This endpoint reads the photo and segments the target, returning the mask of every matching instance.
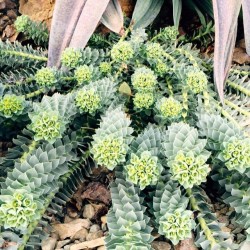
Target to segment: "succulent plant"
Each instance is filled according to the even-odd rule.
[[[165,64],[164,61],[160,60],[158,60],[155,66],[155,71],[159,76],[163,76],[165,74],[169,71],[169,67],[168,69],[166,62]]]
[[[89,82],[90,81],[92,77],[92,73],[93,69],[90,67],[86,65],[82,65],[82,66],[77,67],[74,73],[74,76],[77,81],[79,85],[85,82]]]
[[[160,44],[158,43],[147,43],[146,46],[146,54],[148,59],[158,59],[162,58],[164,54],[164,50]]]
[[[125,165],[125,170],[127,174],[126,179],[136,185],[139,185],[141,190],[143,190],[146,186],[151,185],[155,185],[157,182],[161,173],[163,168],[162,167],[158,162],[158,158],[154,156],[153,157],[149,151],[145,151],[139,156],[138,156],[132,153],[131,158],[128,165]]]
[[[154,90],[157,83],[157,78],[154,73],[151,69],[145,67],[141,67],[141,68],[136,69],[134,73],[131,77],[132,86],[137,90],[140,91],[152,91]]]
[[[139,92],[137,93],[136,93],[133,100],[135,108],[142,109],[147,109],[151,107],[153,105],[154,101],[154,94],[149,92]]]
[[[121,41],[119,42],[113,46],[110,53],[111,53],[111,57],[114,61],[118,62],[122,62],[126,63],[129,60],[134,56],[134,51],[132,46],[130,42],[126,41]]]
[[[53,86],[55,84],[56,80],[55,70],[54,70],[50,68],[42,68],[37,71],[35,75],[35,80],[38,85],[43,86]]]
[[[66,48],[63,52],[61,56],[61,61],[62,65],[67,66],[65,67],[76,68],[79,64],[81,59],[81,55],[82,56],[80,51],[76,49],[72,48]]]
[[[28,27],[30,22],[30,18],[26,15],[21,15],[20,17],[19,15],[15,21],[15,27],[18,32],[25,32]]]
[[[79,91],[78,92],[75,98],[76,106],[79,107],[80,111],[85,112],[93,113],[99,108],[100,104],[100,98],[98,94],[97,93],[96,94],[94,89],[86,90],[87,89],[83,89]]]
[[[179,118],[181,114],[182,110],[182,106],[180,102],[172,97],[166,98],[167,97],[163,97],[157,101],[156,104],[156,109],[159,114],[161,118],[173,120]]]
[[[206,74],[202,71],[194,67],[189,67],[187,70],[187,72],[185,78],[185,82],[189,88],[193,93],[198,94],[200,93],[207,88],[208,81],[207,78]]]
[[[101,73],[106,74],[111,73],[112,67],[111,63],[107,62],[102,62],[101,64],[100,62],[99,68],[101,72]]]
[[[0,115],[1,115],[7,118],[12,117],[12,116],[21,114],[25,107],[25,101],[23,97],[21,97],[14,95],[7,94],[1,99],[0,100]]]

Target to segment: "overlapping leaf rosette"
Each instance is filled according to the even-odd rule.
[[[124,176],[120,173],[116,172],[117,177],[114,183],[111,184],[111,188],[112,206],[108,214],[107,219],[108,226],[109,230],[109,235],[105,239],[107,249],[136,250],[148,250],[152,248],[150,243],[153,241],[153,237],[151,235],[152,228],[148,225],[150,219],[146,214],[145,216],[146,207],[142,205],[143,199],[138,196],[140,190],[131,183],[124,180]]]
[[[153,205],[154,213],[159,233],[164,236],[171,241],[175,246],[179,241],[193,237],[192,236],[192,229],[194,229],[195,224],[193,218],[193,211],[187,210],[189,199],[183,195],[178,183],[169,179],[169,175],[164,178],[164,182],[159,182],[153,200]]]
[[[113,109],[109,108],[101,118],[100,126],[96,131],[95,135],[93,135],[93,140],[91,150],[93,157],[97,164],[102,165],[112,170],[117,166],[122,163],[126,162],[126,155],[130,144],[133,138],[132,136],[133,130],[130,126],[131,122],[124,111],[123,111],[121,106]]]
[[[208,137],[208,145],[216,154],[216,158],[223,162],[227,168],[232,171],[233,170],[239,171],[241,173],[247,172],[249,176],[250,160],[250,139],[244,135],[244,133],[234,124],[229,122],[224,118],[219,115],[201,114],[199,120],[198,125],[200,129],[199,131],[202,136]]]
[[[117,91],[117,84],[112,80],[108,78],[104,78],[101,80],[96,81],[88,84],[78,90],[75,95],[75,104],[81,113],[88,113],[94,115],[97,111],[101,112],[107,109],[115,99],[117,99],[115,94]]]
[[[163,167],[161,162],[162,158],[161,152],[160,152],[162,136],[162,132],[157,126],[149,124],[144,130],[141,134],[139,134],[137,138],[135,138],[131,144],[129,154],[129,159],[124,166],[124,171],[127,181],[131,182],[134,184],[139,186],[141,190],[150,185],[156,185],[160,177]]]
[[[208,164],[206,164],[208,157],[209,159],[210,153],[205,148],[207,141],[206,139],[199,139],[197,129],[191,127],[187,124],[183,123],[174,123],[169,126],[164,137],[163,149],[163,153],[167,159],[167,163],[171,173],[172,179],[177,181],[185,188],[191,188],[195,185],[200,185],[201,183],[206,181],[206,178],[210,171],[210,168]]]
[[[44,96],[40,103],[33,103],[33,112],[28,113],[31,120],[29,127],[35,133],[34,138],[36,141],[41,140],[45,140],[51,143],[55,142],[57,138],[62,138],[63,133],[66,131],[68,123],[69,123],[71,118],[75,115],[77,110],[74,104],[73,94],[63,95],[55,93],[52,97]]]
[[[59,139],[53,144],[45,142],[31,153],[30,153],[22,160],[20,162],[16,161],[13,171],[8,172],[6,179],[2,184],[0,199],[0,221],[4,228],[14,228],[25,233],[27,231],[29,223],[39,219],[41,215],[39,211],[43,212],[43,206],[46,201],[46,198],[50,192],[55,192],[59,187],[58,181],[59,177],[68,172],[68,162],[77,158],[74,150],[78,145],[77,139],[74,133],[71,138],[67,136],[62,139],[64,140]]]

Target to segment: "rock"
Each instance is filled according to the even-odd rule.
[[[70,217],[67,215],[65,215],[64,219],[64,223],[68,223],[74,220],[74,219]]]
[[[42,241],[42,244],[41,249],[44,250],[54,250],[55,248],[56,242],[57,244],[57,239],[49,237],[49,238],[46,239]]]
[[[95,215],[95,211],[94,207],[90,204],[86,204],[88,205],[85,205],[83,213],[83,217],[89,219],[93,219]]]
[[[220,229],[224,232],[226,232],[231,233],[231,229],[227,227],[223,227]]]
[[[88,234],[86,238],[87,241],[89,241],[97,239],[102,237],[103,236],[103,232],[101,230],[96,232],[90,233]]]
[[[0,0],[0,10],[3,9],[12,9],[16,7],[16,5],[13,1],[9,0]]]
[[[28,15],[32,20],[37,21],[45,22],[48,26],[49,27],[50,27],[52,18],[55,0],[20,0],[19,3],[19,11],[21,14]]]
[[[53,225],[53,227],[56,233],[58,233],[60,239],[63,240],[67,238],[72,238],[75,234],[75,233],[84,228],[89,230],[91,223],[88,219],[77,219],[68,223],[61,224],[57,224]]]
[[[171,249],[171,245],[169,243],[162,241],[153,241],[152,244],[152,248],[156,250],[169,250]]]
[[[88,230],[84,228],[76,232],[72,239],[73,240],[80,240],[80,242],[81,242],[85,241],[88,234]]]
[[[97,202],[101,202],[107,205],[109,205],[111,201],[111,196],[110,192],[107,188],[106,186],[99,182],[91,182],[87,187],[87,188],[83,193],[81,197],[83,198],[81,199],[88,199]]]
[[[230,225],[229,224],[229,220],[228,216],[218,216],[218,220],[219,222],[224,224],[224,226]]]
[[[107,225],[108,224],[101,224],[101,228],[103,232],[106,232],[108,230]]]
[[[106,247],[105,246],[101,246],[96,249],[98,250],[106,250]]]
[[[246,242],[248,241],[244,242],[241,248],[239,249],[242,250],[249,250],[250,248],[250,242]]]
[[[247,54],[245,49],[241,48],[236,48],[234,49],[233,58],[233,62],[235,62],[239,64],[250,63],[250,56]]]
[[[17,13],[12,9],[7,11],[7,16],[12,19],[16,19],[17,17]]]
[[[101,217],[101,221],[103,224],[107,224],[107,216],[106,215]]]
[[[13,24],[11,25],[7,25],[3,33],[3,36],[9,38],[13,36],[16,32],[16,30]]]
[[[67,210],[67,214],[68,214],[70,218],[74,218],[78,217],[78,215],[77,210],[72,208],[68,208]]]
[[[181,241],[178,245],[175,246],[175,250],[197,250],[199,249],[195,246],[193,238],[189,238],[191,239],[186,239]]]
[[[93,208],[94,206],[95,213],[94,218],[95,220],[99,220],[100,217],[107,214],[108,210],[108,207],[105,205],[101,203],[99,204],[92,204]]]
[[[100,226],[97,224],[95,224],[91,226],[89,232],[91,233],[96,232],[100,230]]]
[[[56,248],[58,249],[59,248],[60,249],[66,245],[71,242],[70,238],[69,240],[58,241]]]

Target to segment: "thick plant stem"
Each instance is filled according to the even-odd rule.
[[[21,245],[18,248],[18,250],[24,250],[29,239],[34,231],[38,225],[43,215],[44,215],[52,200],[58,192],[59,184],[57,189],[52,191],[45,200],[43,208],[40,211],[36,211],[41,215],[41,217],[31,223],[28,228],[26,233],[23,237],[22,240],[23,240]],[[67,180],[72,174],[73,172],[81,166],[81,164],[86,158],[84,157],[80,162],[76,163],[76,165],[72,168],[70,169],[68,173],[67,173],[61,177],[58,183],[60,182],[64,184]]]
[[[47,60],[47,57],[38,56],[27,53],[15,51],[9,50],[4,50],[3,53],[16,56],[30,59],[40,61],[47,62],[48,58]]]
[[[250,90],[247,89],[229,80],[227,82],[229,86],[233,87],[234,89],[238,90],[244,94],[250,97]]]
[[[45,92],[46,90],[46,88],[41,88],[43,89],[39,89],[35,91],[28,94],[24,95],[24,98],[27,99],[37,96]]]
[[[202,217],[198,217],[197,219],[200,225],[200,226],[204,232],[205,235],[210,242],[212,248],[217,244],[216,241],[213,236],[211,232],[211,231],[207,225],[206,221]],[[194,211],[200,211],[201,213],[201,210],[198,205],[195,198],[194,197],[191,189],[189,187],[186,191],[190,201],[191,206]]]
[[[250,112],[249,112],[245,110],[233,103],[225,99],[225,104],[226,104],[230,107],[236,110],[240,113],[248,117],[250,117]]]

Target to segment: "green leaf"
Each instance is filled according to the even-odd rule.
[[[118,0],[111,0],[108,5],[101,19],[101,22],[108,28],[114,32],[119,33],[123,30],[123,24],[124,20],[122,11],[121,6]]]
[[[173,16],[175,28],[176,26],[178,29],[180,20],[182,8],[182,0],[172,0],[173,8]]]
[[[228,74],[231,65],[232,55],[235,44],[237,32],[237,20],[239,13],[241,5],[241,0],[220,1],[222,0],[213,0],[214,15],[215,25],[215,38],[214,61],[214,78],[216,87],[221,101],[223,101],[224,97],[224,87]]]
[[[132,22],[134,22],[134,28],[144,28],[151,24],[159,13],[162,6],[164,2],[164,0],[146,0],[148,1],[142,0],[137,0],[134,11],[132,17]]]
[[[132,96],[132,92],[130,86],[125,82],[124,82],[120,85],[119,90],[119,92],[126,95],[131,96]]]

